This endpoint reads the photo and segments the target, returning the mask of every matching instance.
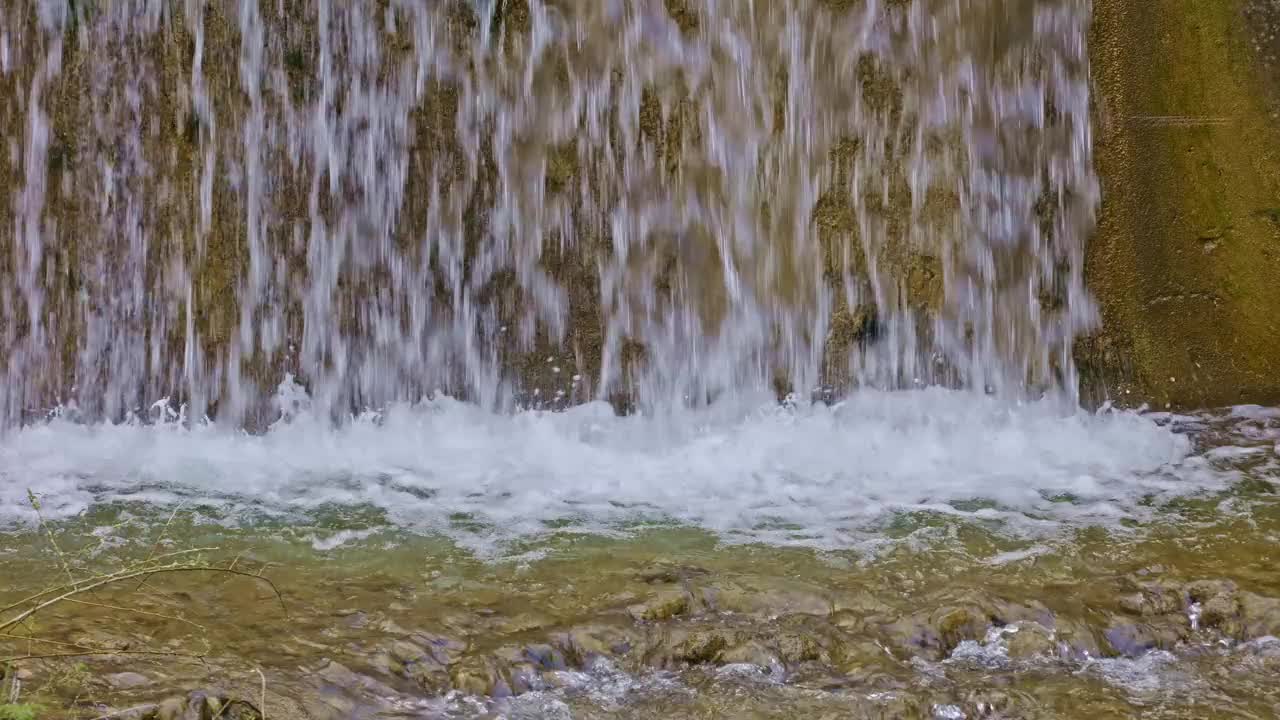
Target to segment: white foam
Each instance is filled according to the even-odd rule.
[[[863,392],[834,407],[783,408],[769,403],[745,413],[722,408],[670,417],[615,417],[606,404],[591,404],[563,412],[496,415],[453,400],[439,399],[367,415],[336,429],[302,412],[282,421],[260,436],[203,425],[157,424],[82,425],[59,419],[11,433],[0,441],[0,524],[31,518],[25,489],[41,495],[47,517],[71,517],[96,503],[125,500],[221,508],[231,518],[240,510],[290,517],[328,506],[373,506],[401,527],[450,534],[475,545],[547,533],[547,523],[571,523],[576,531],[615,531],[628,523],[658,521],[700,526],[733,538],[844,548],[866,539],[876,524],[895,511],[928,510],[1006,523],[1013,531],[1040,533],[1082,522],[1110,524],[1148,512],[1144,496],[1158,499],[1224,487],[1231,477],[1191,453],[1189,439],[1138,414],[1063,412],[1050,403],[1011,407],[984,395],[931,389],[899,393]],[[960,501],[984,500],[976,510]]]
[[[1240,405],[1231,408],[1231,415],[1238,418],[1263,421],[1272,420],[1280,420],[1280,408],[1272,408],[1255,405]]]
[[[376,533],[376,530],[341,530],[324,537],[320,537],[314,534],[308,535],[305,539],[310,541],[312,548],[322,552],[336,549],[345,545],[367,539]]]

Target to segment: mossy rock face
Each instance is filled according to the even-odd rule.
[[[1103,188],[1100,224],[1088,250],[1086,278],[1102,307],[1103,329],[1078,347],[1088,397],[1136,405],[1147,401],[1158,407],[1206,407],[1246,402],[1272,404],[1280,401],[1280,231],[1275,211],[1280,205],[1280,91],[1280,7],[1263,0],[1101,0],[1096,3],[1091,49],[1096,81],[1095,114],[1097,164]]]

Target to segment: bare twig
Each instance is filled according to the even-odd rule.
[[[74,558],[82,559],[92,555],[105,546],[108,541],[108,534],[103,534],[98,536],[93,544],[86,546],[75,554]],[[105,526],[107,530],[117,530],[134,522],[134,519],[127,519],[111,525]]]
[[[282,595],[275,584],[269,579],[262,576],[231,569],[212,566],[174,564],[166,566],[145,568],[140,570],[124,571],[111,575],[101,577],[87,584],[76,585],[60,595],[44,601],[9,620],[0,622],[0,631],[6,630],[41,611],[76,595],[115,583],[131,579],[147,578],[156,575],[175,573],[210,572],[231,574],[255,579],[268,585],[275,595],[284,613],[288,615],[287,607]]]
[[[206,665],[206,660],[211,659],[210,656],[179,652],[159,651],[105,650],[107,651],[54,653],[18,656],[0,659],[0,663],[10,663],[34,660],[55,659],[60,658],[130,656],[144,656],[173,657],[197,661]]]
[[[25,640],[32,642],[68,647],[91,651],[107,651],[106,649],[93,647],[69,642],[59,641],[27,635],[22,635],[0,632],[0,637],[15,639]]]
[[[36,513],[39,526],[46,536],[55,553],[62,568],[65,572],[69,582],[73,584],[76,582],[65,555],[60,548],[57,543],[50,528],[43,517],[41,505],[38,498],[29,487],[27,493],[29,502]]]
[[[152,547],[150,554],[145,562],[151,562],[154,558],[157,552],[176,516],[183,506],[180,501],[163,526]],[[149,580],[145,577],[139,584],[135,591],[141,591]]]
[[[146,561],[149,562],[154,558],[156,553],[164,539],[167,535],[168,531],[177,515],[182,508],[181,501],[175,508],[162,528],[160,533],[153,545],[152,550]]]
[[[150,616],[180,622],[204,631],[208,631],[206,627],[182,617],[167,614],[148,611],[135,608],[129,608],[82,600],[72,597],[66,599],[68,602],[118,611]]]
[[[0,615],[11,611],[35,601],[43,597],[74,588],[80,584],[74,582],[48,588],[0,609]],[[217,548],[196,548],[168,553],[156,557],[154,562],[188,554],[212,551]],[[143,567],[142,563],[124,568],[113,573],[97,576],[101,578],[109,578],[126,573],[138,571]]]
[[[261,694],[259,712],[260,720],[266,720],[266,678],[260,667],[255,667],[255,670],[258,674],[261,680]]]
[[[43,590],[0,609],[0,638],[26,642],[25,654],[0,659],[0,666],[27,661],[61,660],[77,658],[136,656],[188,660],[207,665],[207,661],[216,657],[209,654],[210,644],[205,637],[205,653],[153,650],[122,650],[37,637],[33,618],[61,602],[100,608],[114,612],[131,613],[182,623],[208,634],[208,627],[181,616],[96,601],[96,593],[108,587],[136,580],[140,591],[154,576],[181,573],[204,573],[227,576],[228,580],[241,577],[266,584],[287,619],[288,608],[279,587],[269,578],[264,576],[265,565],[254,572],[237,568],[245,553],[240,553],[228,563],[210,564],[201,554],[217,548],[200,548],[160,553],[161,545],[178,512],[171,514],[146,559],[111,572],[77,578],[41,513],[39,499],[29,491],[29,497],[40,521],[41,529],[57,555],[61,569],[66,575],[66,582]],[[260,667],[253,666],[260,680],[261,719],[266,717],[266,675]],[[232,703],[224,703],[217,714],[221,717]],[[52,646],[51,652],[42,652],[39,645]],[[242,658],[228,657],[218,659],[243,662]],[[17,690],[12,684],[8,690]]]
[[[249,547],[242,550],[238,553],[229,564],[228,569],[234,569],[246,552],[248,552],[253,548]]]

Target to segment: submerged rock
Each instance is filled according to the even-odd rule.
[[[263,713],[253,704],[247,701],[217,697],[196,690],[183,697],[173,697],[157,703],[138,706],[100,716],[97,720],[215,720],[262,720]]]
[[[628,607],[628,612],[633,619],[640,621],[657,621],[666,620],[690,613],[695,606],[693,594],[686,590],[673,590],[665,591],[644,602]]]
[[[1053,631],[1037,623],[1019,623],[1014,632],[1007,634],[1006,644],[1009,657],[1015,659],[1026,659],[1053,655],[1057,649]]]
[[[114,689],[121,690],[128,689],[132,689],[149,685],[152,681],[147,677],[135,672],[121,672],[111,674],[104,676],[104,680]]]

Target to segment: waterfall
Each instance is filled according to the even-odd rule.
[[[1082,280],[1083,244],[1093,225],[1098,193],[1091,157],[1087,0],[384,0],[373,3],[320,0],[0,0],[0,353],[5,359],[0,412],[6,425],[36,420],[58,405],[90,420],[145,415],[158,399],[185,416],[256,428],[272,418],[273,389],[288,375],[305,387],[314,408],[333,417],[444,393],[491,409],[558,408],[599,398],[639,409],[678,408],[761,392],[825,397],[857,388],[964,387],[1016,398],[1052,393],[1074,402],[1073,340],[1095,317]]]

